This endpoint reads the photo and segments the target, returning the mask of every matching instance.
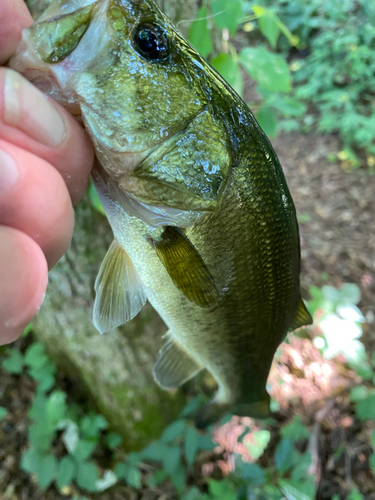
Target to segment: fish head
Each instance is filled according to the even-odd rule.
[[[10,65],[76,115],[80,115],[92,140],[99,162],[121,193],[135,197],[131,202],[199,213],[215,208],[224,188],[230,165],[226,132],[222,124],[212,118],[212,113],[208,111],[209,97],[206,92],[205,72],[201,70],[207,63],[183,38],[152,0],[55,0],[36,22],[23,33],[23,40]],[[171,224],[187,227],[192,221],[188,216],[188,221],[170,220]],[[193,122],[206,111],[207,118]],[[194,156],[192,147],[199,151]]]
[[[53,80],[67,100],[76,101],[95,138],[108,147],[118,152],[136,153],[157,145],[182,128],[194,117],[205,104],[204,97],[189,71],[185,71],[182,37],[177,33],[169,20],[152,2],[130,0],[56,0],[35,24],[24,33],[24,54],[18,53],[18,68],[33,80],[30,70],[35,74],[37,69],[45,72],[44,78],[49,80],[44,86]],[[36,85],[41,81],[34,77]]]

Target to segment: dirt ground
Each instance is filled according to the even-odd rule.
[[[362,168],[347,174],[337,162],[331,163],[326,159],[329,154],[339,151],[339,141],[334,137],[319,137],[294,133],[280,136],[272,142],[282,163],[300,219],[302,258],[301,282],[304,298],[309,299],[308,290],[311,285],[331,284],[337,286],[345,282],[354,282],[361,288],[362,298],[359,306],[368,321],[364,325],[364,342],[369,350],[374,350],[375,336],[374,326],[375,302],[375,233],[374,228],[375,208],[374,204],[375,178]],[[335,493],[342,493],[352,484],[356,484],[369,500],[375,500],[375,480],[369,469],[368,460],[371,450],[363,437],[366,430],[356,420],[348,398],[344,396],[329,401],[324,407],[327,414],[320,420],[306,416],[306,422],[311,424],[316,436],[315,454],[318,458],[316,473],[321,477],[317,500],[330,500]],[[52,487],[48,492],[41,494],[31,480],[19,467],[20,454],[27,442],[27,408],[35,391],[27,376],[16,377],[2,372],[0,378],[0,405],[9,408],[11,414],[0,423],[0,500],[59,500],[65,498]],[[173,498],[170,492],[141,491],[136,493],[127,488],[115,486],[111,492],[95,495],[96,499],[107,500],[126,499],[153,500],[159,498]],[[339,446],[344,443],[346,452],[340,458],[333,458]]]
[[[375,332],[373,319],[375,311],[375,235],[374,227],[375,215],[375,175],[370,175],[366,169],[359,169],[347,174],[342,168],[339,162],[328,163],[327,156],[340,150],[339,140],[331,136],[321,137],[295,134],[280,135],[273,143],[284,169],[299,217],[308,214],[312,220],[300,223],[302,263],[301,278],[302,289],[306,291],[312,285],[320,286],[327,283],[337,286],[345,282],[355,283],[361,288],[362,300],[359,306],[368,321],[364,326],[364,340],[368,348],[374,348]]]

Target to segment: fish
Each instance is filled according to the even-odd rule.
[[[153,376],[159,386],[167,390],[174,390],[206,368],[218,385],[216,396],[199,411],[195,421],[197,428],[204,428],[228,413],[259,418],[269,415],[270,398],[266,386],[274,354],[288,332],[313,322],[300,293],[300,239],[295,207],[280,163],[271,144],[244,101],[180,33],[152,0],[55,0],[36,22],[24,32],[19,48],[10,65],[82,120],[97,155],[92,177],[115,238],[102,263],[95,285],[94,324],[102,334],[134,318],[148,299],[168,327],[163,347],[153,369]]]

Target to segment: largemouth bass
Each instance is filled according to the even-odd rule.
[[[216,396],[197,416],[197,425],[202,428],[227,413],[260,417],[269,413],[269,398],[266,383],[274,353],[289,331],[312,322],[301,298],[299,285],[300,247],[295,208],[276,154],[248,107],[201,55],[185,40],[152,0],[58,0],[27,30],[11,65],[76,115],[80,115],[94,146],[97,159],[93,179],[114,234],[114,240],[102,264],[96,283],[94,322],[100,332],[105,332],[133,318],[148,299],[169,327],[165,344],[153,369],[155,381],[165,389],[176,388],[205,368],[211,373],[218,385]]]

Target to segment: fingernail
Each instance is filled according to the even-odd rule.
[[[4,122],[9,125],[15,127],[24,132],[32,138],[49,147],[57,147],[63,140],[66,134],[64,122],[57,110],[49,101],[46,96],[42,93],[15,71],[8,69],[5,76],[4,95],[5,108],[4,111]]]
[[[14,186],[17,181],[19,176],[17,167],[14,161],[11,156],[9,156],[5,151],[0,150],[0,196],[2,196],[9,192],[10,189]]]

